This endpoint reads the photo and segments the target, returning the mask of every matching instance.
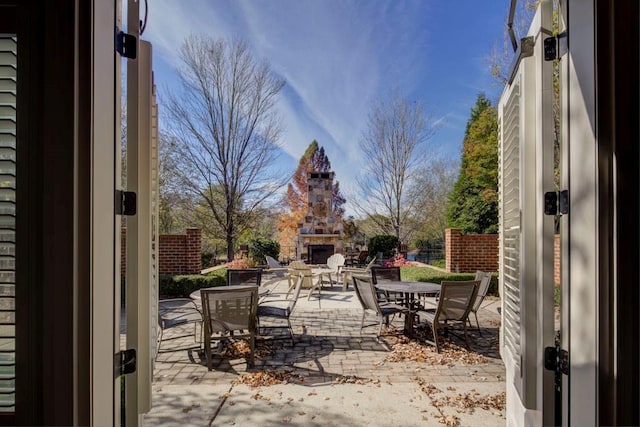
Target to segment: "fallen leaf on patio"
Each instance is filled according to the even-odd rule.
[[[293,380],[298,380],[301,378],[292,375],[290,371],[264,371],[260,372],[255,372],[242,374],[238,376],[234,382],[234,384],[244,384],[251,387],[269,386],[279,384],[285,384]]]
[[[312,391],[307,394],[308,396],[317,395],[317,392],[313,391]]]
[[[392,347],[392,352],[384,360],[392,362],[408,361],[425,362],[432,365],[444,365],[453,366],[457,363],[464,365],[473,365],[487,363],[488,359],[484,356],[480,354],[474,353],[460,347],[447,343],[442,346],[440,353],[437,353],[434,347],[418,341],[411,341],[405,337],[400,337]]]
[[[362,385],[370,383],[376,384],[379,383],[379,379],[373,379],[361,378],[356,376],[350,375],[342,375],[335,378],[333,382],[335,384],[358,384]]]

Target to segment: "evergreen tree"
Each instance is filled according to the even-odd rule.
[[[450,196],[447,217],[448,226],[461,229],[467,233],[491,234],[498,232],[498,130],[497,111],[484,94],[479,94],[475,105],[472,109],[470,117],[467,123],[462,152],[461,164],[458,179]]]

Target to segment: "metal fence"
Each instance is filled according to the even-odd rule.
[[[434,261],[438,261],[445,260],[445,244],[444,239],[440,241],[436,241],[428,242],[420,248],[419,252],[415,256],[415,261],[426,263],[430,263]]]

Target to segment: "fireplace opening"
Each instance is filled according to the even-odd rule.
[[[312,264],[326,264],[327,260],[330,256],[334,254],[334,245],[308,245],[308,262]]]

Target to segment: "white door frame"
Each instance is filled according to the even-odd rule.
[[[592,426],[598,425],[597,377],[598,373],[597,357],[598,317],[598,221],[600,213],[598,209],[598,151],[596,138],[595,11],[595,1],[589,0],[570,4],[565,0],[560,7],[567,26],[568,36],[568,54],[561,58],[562,92],[563,165],[561,187],[569,190],[570,214],[562,218],[562,301],[563,343],[570,355],[570,365],[569,376],[563,378],[563,406],[569,410],[564,412],[563,425]]]
[[[91,190],[91,329],[91,425],[115,425],[119,423],[120,387],[119,379],[114,374],[114,355],[119,349],[119,311],[120,303],[119,247],[115,245],[119,238],[119,218],[115,215],[113,195],[116,183],[116,136],[119,140],[119,101],[116,88],[120,85],[118,71],[120,60],[114,49],[114,28],[116,20],[116,2],[93,0],[93,32],[92,87]]]

